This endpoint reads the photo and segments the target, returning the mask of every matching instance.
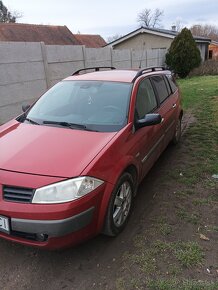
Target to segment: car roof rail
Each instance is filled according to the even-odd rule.
[[[153,66],[145,68],[139,70],[134,78],[133,77],[132,83],[134,83],[137,78],[142,75],[148,73],[146,72],[150,72],[159,71],[166,70],[166,67],[162,66]]]
[[[99,71],[101,69],[109,69],[113,70],[117,68],[110,66],[103,66],[101,67],[92,67],[80,69],[76,71],[72,74],[72,76],[77,75],[81,72],[84,71],[88,70],[92,70]]]

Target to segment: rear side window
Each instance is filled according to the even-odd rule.
[[[166,76],[163,76],[168,92],[168,94],[169,96],[172,92],[171,88],[167,79]]]
[[[137,119],[141,119],[145,117],[145,115],[152,112],[157,106],[157,102],[153,88],[149,79],[144,79],[140,84],[138,89],[136,101],[136,117]]]
[[[173,93],[177,90],[177,87],[173,79],[172,75],[169,74],[167,75],[166,76],[169,82],[171,89]]]
[[[161,104],[169,95],[169,93],[167,89],[166,84],[162,76],[154,76],[151,78],[154,86],[156,90]]]

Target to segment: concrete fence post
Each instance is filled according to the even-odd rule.
[[[132,53],[133,55],[133,51],[134,50],[130,49],[130,65],[132,69],[133,67],[133,58]]]
[[[86,68],[86,49],[85,45],[82,45],[82,49],[83,61],[84,68]]]
[[[51,86],[51,82],[49,72],[48,62],[47,55],[46,46],[44,42],[40,42],[42,55],[43,62],[45,75],[45,79],[47,88],[48,90]]]
[[[160,49],[158,49],[158,61],[157,66],[160,66]]]
[[[110,55],[111,61],[110,59],[111,63],[111,67],[113,67],[113,49],[114,48],[110,47]]]

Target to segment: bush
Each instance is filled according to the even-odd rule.
[[[178,77],[184,78],[188,75],[191,70],[199,66],[201,62],[201,59],[200,52],[192,35],[189,29],[185,28],[174,38],[174,39],[166,55],[166,64],[180,76]]]
[[[208,60],[204,62],[199,66],[200,67],[194,69],[190,72],[189,76],[194,76],[211,75],[218,75],[218,61],[214,60]]]

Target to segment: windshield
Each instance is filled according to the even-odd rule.
[[[38,125],[55,126],[62,125],[68,123],[72,125],[83,125],[75,128],[80,129],[86,128],[90,130],[105,132],[118,131],[127,124],[129,101],[132,85],[128,83],[111,82],[103,81],[62,81],[46,92],[35,104],[31,109],[26,116],[26,120],[40,124]]]

